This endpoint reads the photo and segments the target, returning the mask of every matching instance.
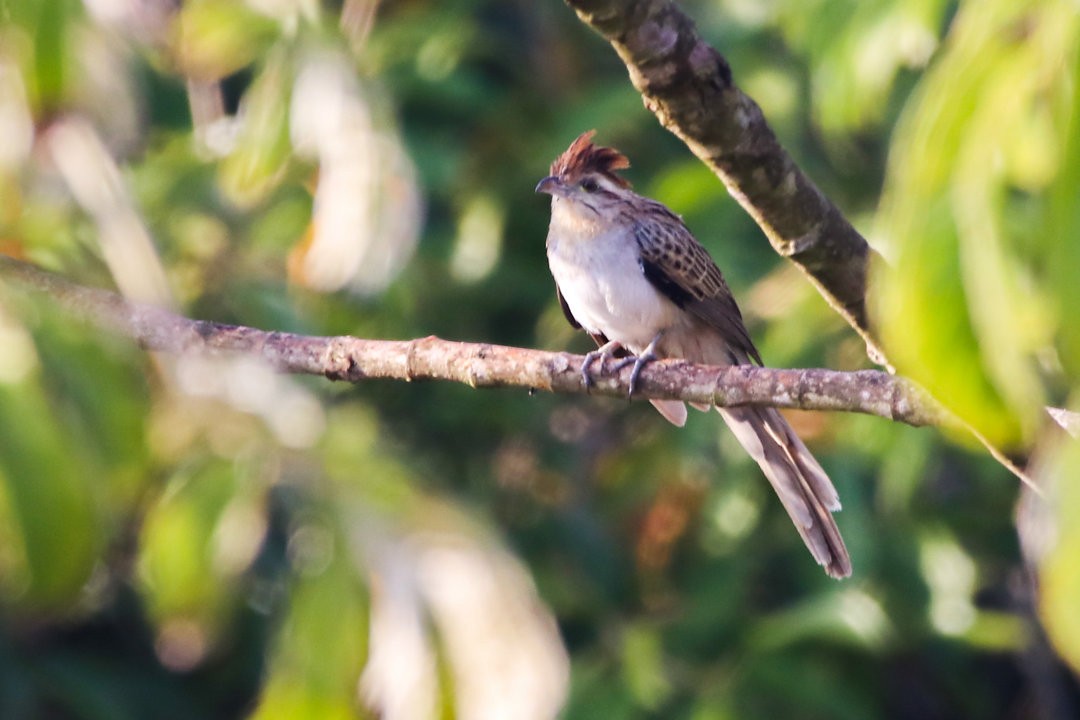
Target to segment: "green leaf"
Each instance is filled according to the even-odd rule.
[[[234,462],[222,459],[207,459],[197,466],[182,470],[169,480],[161,497],[150,510],[142,527],[138,561],[140,588],[147,602],[151,616],[163,631],[166,645],[170,636],[170,628],[181,628],[187,634],[176,639],[196,638],[201,648],[212,645],[238,600],[235,587],[241,573],[248,567],[261,543],[265,529],[261,499],[249,482],[249,478]],[[201,660],[201,653],[197,653],[186,664]]]
[[[34,82],[32,86],[36,91],[35,98],[40,106],[50,110],[61,101],[70,69],[66,65],[71,61],[70,38],[69,31],[72,24],[72,12],[74,4],[68,0],[45,1],[37,3],[40,9],[35,32]]]
[[[1076,319],[1076,309],[1080,307],[1080,284],[1077,280],[1077,270],[1080,266],[1080,168],[1080,94],[1074,81],[1080,77],[1080,53],[1075,42],[1071,49],[1070,71],[1074,82],[1068,87],[1068,91],[1054,98],[1062,102],[1051,108],[1056,133],[1065,140],[1058,163],[1059,173],[1048,193],[1045,228],[1041,235],[1044,240],[1048,278],[1056,303],[1057,327],[1056,340],[1060,359],[1076,390],[1080,385],[1080,323]]]
[[[219,182],[226,196],[241,207],[250,207],[263,199],[281,182],[291,154],[288,120],[291,78],[283,52],[271,52],[242,102],[242,125],[235,149],[222,163],[219,169]]]
[[[90,466],[79,462],[79,457],[65,436],[63,418],[49,405],[40,383],[40,378],[35,374],[16,382],[0,382],[0,425],[3,429],[4,441],[0,448],[0,534],[4,548],[0,555],[0,579],[4,591],[17,605],[38,610],[60,610],[74,602],[100,556],[103,540]]]
[[[879,230],[895,247],[895,262],[876,276],[873,304],[888,354],[899,369],[919,381],[948,406],[998,444],[1018,443],[1033,436],[1046,395],[1034,358],[1052,341],[1053,323],[1050,300],[1028,282],[1037,230],[1029,226],[1015,227],[1007,221],[1026,198],[1043,196],[1066,178],[1056,158],[1067,141],[1065,124],[1045,121],[1043,108],[1048,98],[1060,102],[1075,79],[1071,62],[1078,26],[1075,10],[1058,0],[1019,5],[1007,0],[966,4],[957,18],[945,54],[921,83],[897,131],[892,150],[885,197],[879,215]]]
[[[670,695],[673,689],[664,669],[664,654],[659,631],[644,625],[637,625],[625,629],[622,638],[623,672],[626,684],[638,704],[652,710],[657,710]]]
[[[1048,502],[1056,532],[1056,540],[1050,550],[1039,562],[1040,597],[1039,613],[1051,641],[1059,653],[1076,671],[1080,672],[1080,558],[1080,518],[1075,511],[1080,505],[1080,443],[1071,440],[1058,448],[1047,463],[1046,470],[1042,473],[1043,481],[1052,490]]]
[[[195,0],[184,4],[176,23],[176,44],[180,61],[186,72],[194,78],[208,81],[220,79],[237,71],[251,63],[277,35],[278,27],[273,20],[251,9],[248,4],[229,0]]]

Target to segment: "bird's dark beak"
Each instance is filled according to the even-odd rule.
[[[537,185],[535,189],[535,193],[543,193],[551,195],[561,195],[564,186],[561,180],[555,176],[549,176],[542,179]]]

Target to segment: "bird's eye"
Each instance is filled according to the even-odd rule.
[[[598,183],[594,179],[588,178],[581,181],[580,186],[585,192],[589,193],[596,192],[599,188]]]

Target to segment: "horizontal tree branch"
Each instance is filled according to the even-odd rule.
[[[694,23],[673,0],[565,0],[585,22],[608,40],[622,59],[647,108],[724,182],[730,193],[758,223],[778,253],[796,262],[826,299],[863,338],[874,361],[886,362],[869,327],[865,304],[868,265],[875,253],[839,210],[799,168],[777,139],[758,105],[736,86],[727,60],[700,37]]]
[[[211,352],[255,354],[279,372],[319,375],[354,382],[378,378],[404,380],[450,380],[476,387],[516,387],[556,392],[626,397],[630,370],[615,375],[598,377],[592,389],[586,387],[581,374],[582,356],[480,343],[453,342],[433,337],[404,341],[370,340],[346,336],[316,337],[189,319],[159,308],[129,302],[113,292],[81,286],[29,264],[0,255],[0,277],[12,284],[44,293],[67,310],[113,332],[132,338],[146,349],[174,353]],[[641,375],[635,397],[682,400],[726,406],[756,404],[793,409],[861,412],[917,426],[954,424],[952,416],[910,381],[878,371],[841,372],[821,369],[776,369],[745,366],[723,368],[672,360],[647,364]]]

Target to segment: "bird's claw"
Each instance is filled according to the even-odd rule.
[[[645,365],[650,362],[657,359],[655,353],[648,349],[647,351],[636,357],[629,381],[629,396],[632,397],[635,391],[640,374]]]
[[[629,385],[628,398],[632,398],[636,389],[641,372],[647,364],[657,359],[656,347],[662,336],[662,333],[658,333],[645,349],[639,355],[626,357],[621,359],[611,368],[612,372],[618,372],[627,366],[632,364],[633,366],[629,380]]]
[[[629,380],[629,388],[628,397],[632,397],[635,392],[641,371],[648,363],[658,359],[651,345],[646,350],[639,355],[622,358],[616,365],[612,367],[612,372],[617,372],[629,365],[633,365]]]
[[[627,366],[632,364],[633,368],[630,375],[628,397],[632,397],[636,389],[640,374],[645,365],[657,359],[656,347],[662,336],[659,332],[645,349],[639,354],[621,358],[610,368],[611,372],[617,373]],[[581,371],[585,386],[588,390],[596,384],[590,369],[598,359],[600,364],[599,373],[601,375],[608,371],[605,367],[606,361],[619,351],[624,349],[623,345],[615,341],[609,341],[597,349],[586,354],[583,361]]]
[[[588,352],[584,357],[581,370],[584,384],[587,389],[591,389],[595,384],[593,375],[590,371],[591,367],[598,359],[600,363],[599,374],[602,375],[605,373],[605,362],[615,354],[618,350],[622,349],[622,344],[613,341],[609,341],[596,350]]]

